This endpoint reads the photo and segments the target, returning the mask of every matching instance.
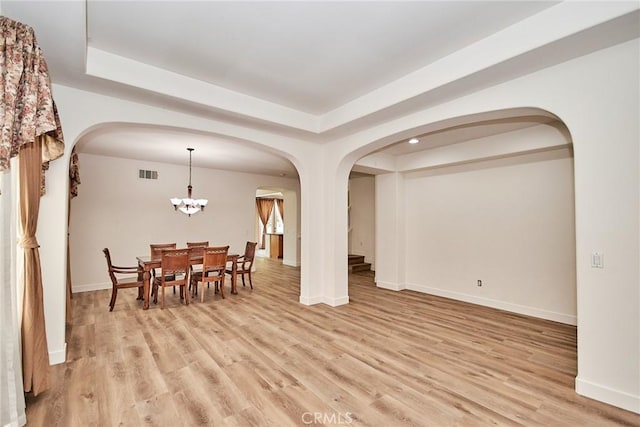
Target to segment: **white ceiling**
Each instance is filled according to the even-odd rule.
[[[499,34],[506,37],[523,24],[546,23],[545,14],[560,2],[514,1],[269,2],[167,1],[53,1],[0,1],[2,14],[32,26],[47,60],[53,82],[211,118],[230,120],[248,126],[266,128],[318,143],[365,126],[411,107],[412,94],[393,104],[382,104],[383,95],[432,66],[473,47],[501,47]],[[112,126],[86,134],[77,147],[82,152],[182,164],[188,157],[186,147],[194,147],[194,165],[277,175],[296,175],[294,167],[286,160],[221,137],[167,129],[128,125]],[[539,46],[532,44],[529,52],[499,61],[477,72],[476,81],[445,86],[460,93],[474,89],[470,86],[512,77],[637,35],[632,19],[630,29],[616,22],[614,33],[604,26],[600,32],[579,31],[579,23],[561,22],[566,34],[562,44],[554,43],[554,29],[538,30]],[[433,135],[435,146],[532,125],[530,117],[503,123],[480,124]],[[389,152],[396,156],[419,148],[396,144]],[[142,69],[165,85],[154,87],[152,78],[140,79],[133,69]],[[470,54],[457,63],[487,60]],[[354,105],[365,105],[356,113]]]
[[[191,2],[101,2],[89,1],[88,6],[88,40],[92,47],[149,64],[307,113],[323,114],[493,33],[549,6],[551,2],[451,2]]]

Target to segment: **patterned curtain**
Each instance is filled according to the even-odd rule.
[[[0,134],[0,171],[8,169],[10,159],[18,155],[21,146],[34,142],[37,136],[47,134],[43,141],[42,154],[42,162],[48,162],[62,156],[64,149],[63,135],[57,110],[52,97],[50,80],[47,66],[32,29],[28,26],[0,15],[0,18],[0,97],[3,101],[0,105],[0,118],[4,121]]]
[[[70,182],[69,187],[69,199],[71,199],[78,196],[78,187],[81,182],[80,180],[79,167],[79,159],[74,147],[71,154],[69,173]]]
[[[23,382],[25,392],[31,391],[36,395],[48,388],[49,370],[48,350],[46,340],[41,270],[36,232],[40,197],[43,192],[42,176],[46,163],[59,157],[64,153],[63,136],[58,114],[52,95],[48,69],[32,28],[0,15],[0,96],[3,101],[0,105],[0,119],[2,123],[0,134],[0,172],[10,167],[10,159],[19,155],[19,215],[22,234],[20,244],[24,254],[24,293],[22,331]]]
[[[265,249],[266,231],[266,226],[272,211],[274,204],[274,200],[270,199],[256,198],[256,202],[257,210],[259,217],[263,225],[263,232],[261,238],[261,242],[260,249]]]

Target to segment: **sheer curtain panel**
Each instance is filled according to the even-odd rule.
[[[1,407],[0,418],[0,426],[22,426],[26,424],[25,403],[21,371],[20,340],[20,324],[19,320],[16,270],[17,260],[15,243],[17,238],[15,208],[16,202],[15,172],[6,171],[0,173],[0,403]]]
[[[281,199],[275,199],[277,206],[278,210],[280,214],[281,219],[284,221],[284,201]]]

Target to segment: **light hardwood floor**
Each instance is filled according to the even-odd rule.
[[[299,304],[299,270],[268,259],[259,259],[252,292],[248,286],[224,300],[210,292],[203,304],[195,299],[189,307],[181,305],[178,298],[169,292],[165,311],[154,305],[147,312],[141,309],[134,290],[120,292],[113,313],[108,311],[110,290],[76,294],[72,300],[73,320],[67,332],[68,350],[67,363],[52,367],[53,388],[36,398],[27,397],[28,426],[185,426],[208,425],[241,426],[357,425],[376,426],[471,426],[494,425],[589,426],[640,425],[640,416],[577,395],[573,390],[576,371],[576,328],[410,291],[395,292],[375,288],[372,272],[349,275],[350,304],[335,308],[319,305],[309,307]]]

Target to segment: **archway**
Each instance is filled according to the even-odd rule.
[[[272,186],[297,195],[299,188],[296,168],[289,160],[275,155],[276,151],[263,148],[257,144],[230,138],[234,147],[242,142],[242,150],[230,150],[229,143],[220,147],[220,136],[205,132],[162,126],[107,123],[93,127],[82,133],[77,145],[80,149],[80,172],[82,179],[78,198],[71,205],[71,269],[74,274],[74,291],[101,289],[108,284],[94,273],[103,270],[104,261],[99,255],[100,247],[111,247],[114,254],[124,260],[135,260],[136,256],[147,253],[149,243],[199,241],[207,240],[213,245],[229,244],[234,252],[243,252],[245,242],[254,239],[255,189],[260,186]],[[152,135],[165,133],[185,146],[194,146],[193,183],[194,196],[208,199],[209,203],[203,212],[188,217],[170,207],[167,196],[186,193],[187,177],[187,163],[180,157],[183,147],[173,153],[165,146],[152,139],[146,145],[140,142],[148,134]],[[232,157],[235,153],[248,169],[241,171],[228,170],[216,166],[220,156]],[[104,142],[115,150],[120,144],[125,151],[131,146],[130,157],[119,157],[106,150]],[[118,139],[115,130],[123,128],[137,136],[124,141]],[[269,160],[286,164],[286,170],[269,170]],[[251,153],[259,154],[255,167],[247,164]],[[87,149],[96,138],[104,138],[98,148]],[[141,178],[140,170],[151,172],[152,179]],[[297,200],[293,197],[291,212],[295,214]],[[167,160],[161,156],[173,156],[179,158]],[[295,257],[299,248],[293,248]],[[157,150],[159,157],[151,155]]]
[[[358,160],[352,170],[376,176],[375,241],[376,279],[378,286],[394,289],[413,289],[571,324],[577,324],[576,297],[575,225],[572,147],[570,135],[563,123],[547,112],[530,109],[513,109],[451,119],[442,124],[432,124],[413,130],[423,148],[407,145],[407,133],[403,132],[403,141],[389,144]],[[491,260],[499,253],[509,269],[501,268]],[[526,240],[530,241],[519,256],[514,249]],[[518,191],[530,194],[527,199],[518,198]],[[390,209],[384,200],[395,200],[394,207]],[[509,276],[521,287],[510,286]],[[519,233],[519,242],[513,242],[513,233]]]

